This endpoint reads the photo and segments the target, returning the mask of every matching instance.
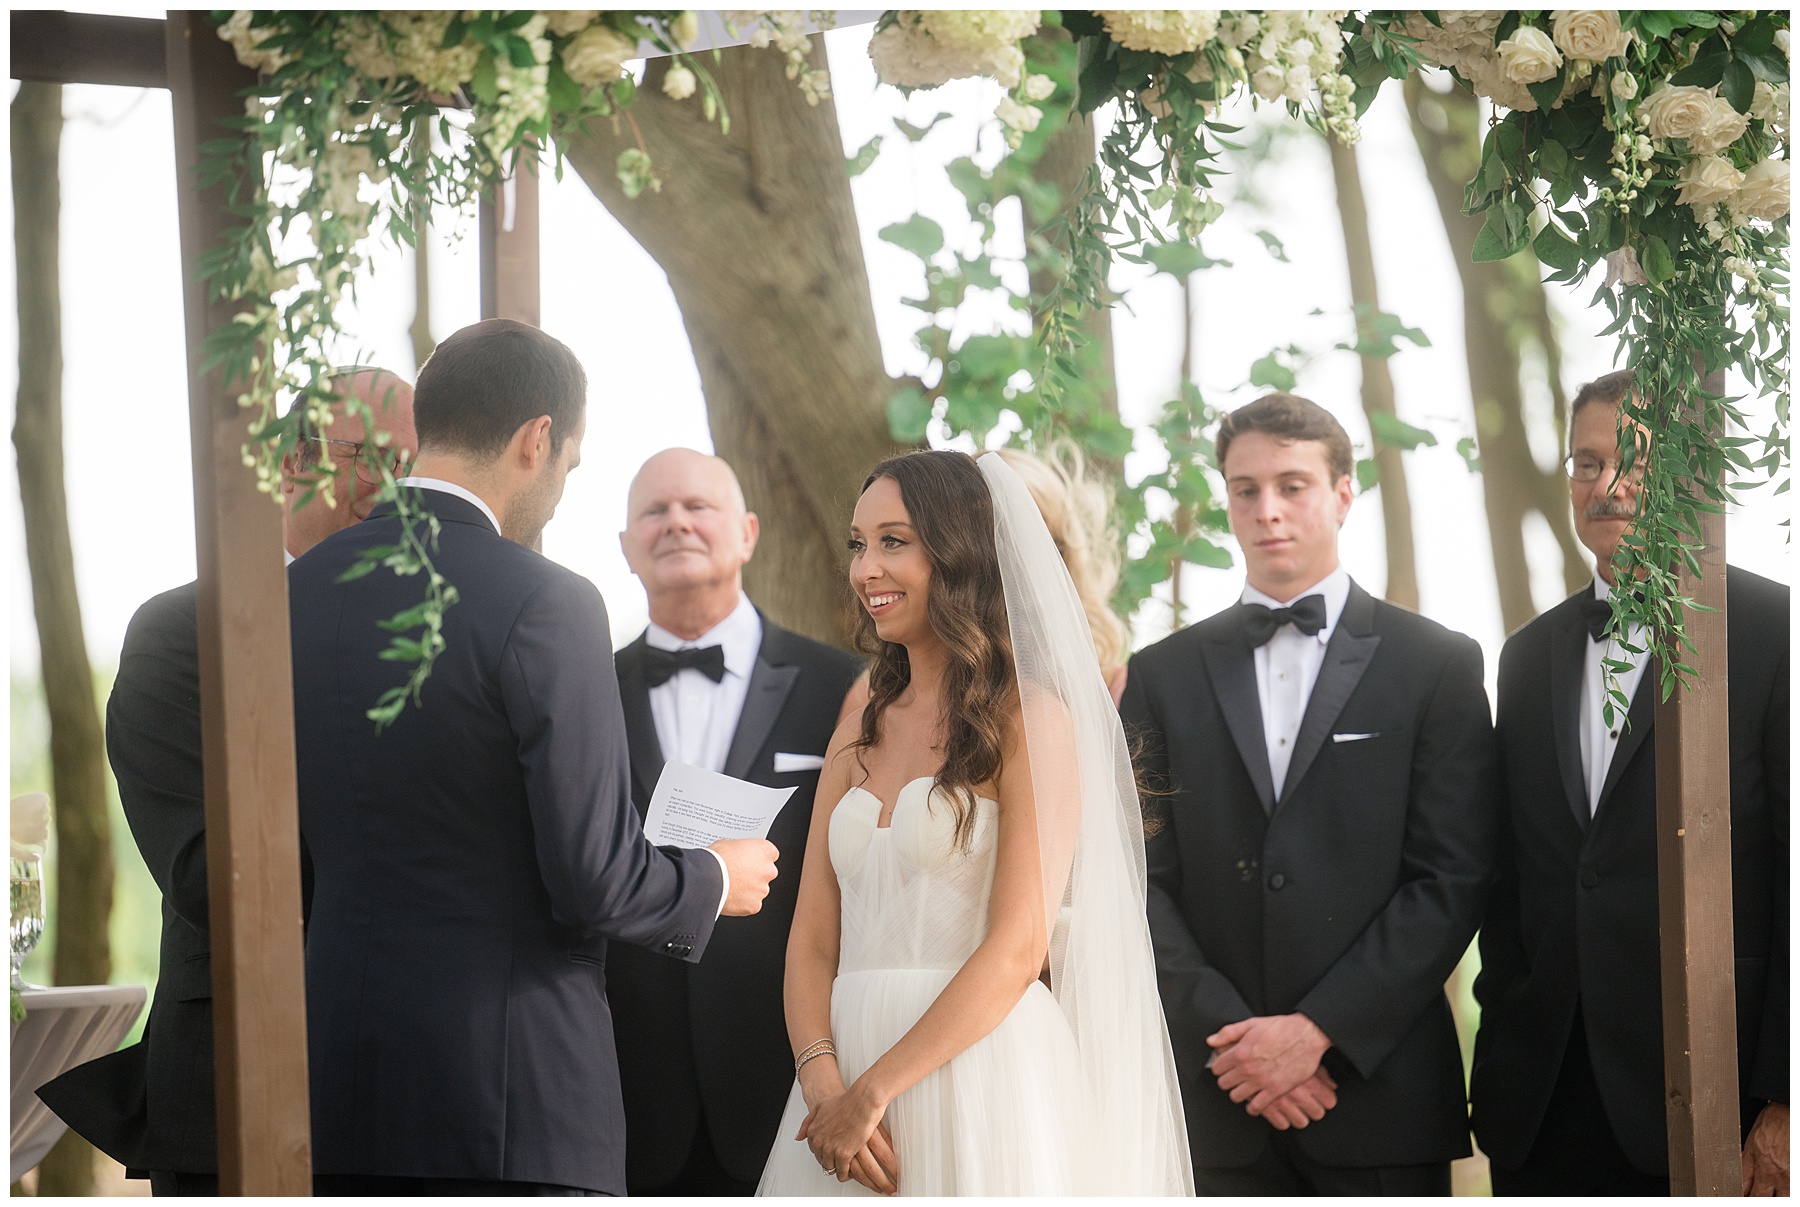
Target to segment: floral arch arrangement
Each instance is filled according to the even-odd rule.
[[[988,75],[1007,90],[994,115],[1016,149],[1052,107],[1085,114],[1115,104],[1116,118],[1076,199],[1043,227],[1064,265],[1038,333],[1037,387],[1020,403],[1045,430],[1083,423],[1064,397],[1076,373],[1079,316],[1101,304],[1114,260],[1203,259],[1198,242],[1224,209],[1213,196],[1221,140],[1236,132],[1214,115],[1223,101],[1246,92],[1347,143],[1384,82],[1433,67],[1495,106],[1465,208],[1486,218],[1474,254],[1500,260],[1530,247],[1555,281],[1577,282],[1606,266],[1600,293],[1640,387],[1621,417],[1648,426],[1640,522],[1620,555],[1622,572],[1644,576],[1644,592],[1613,596],[1620,622],[1645,624],[1663,657],[1665,692],[1681,672],[1684,608],[1675,568],[1694,563],[1702,514],[1725,505],[1736,477],[1786,480],[1788,395],[1789,13],[1771,11],[896,10],[881,17],[869,50],[882,80],[905,89]],[[207,145],[211,178],[234,177],[245,226],[207,261],[211,286],[244,307],[210,342],[254,417],[244,457],[271,492],[280,458],[328,403],[335,302],[361,263],[358,247],[376,226],[409,243],[421,204],[461,206],[587,120],[628,118],[635,85],[623,66],[648,46],[675,59],[662,87],[724,125],[730,118],[694,44],[692,12],[238,12],[225,16],[218,31],[262,77],[233,138]],[[431,567],[428,516],[381,558],[396,571],[427,574],[427,600],[395,621],[394,658],[414,664],[413,678],[370,711],[379,724],[398,714],[428,675],[454,591]],[[741,35],[788,57],[788,74],[816,103],[829,81],[810,67],[802,11],[724,13]],[[1775,426],[1751,438],[1725,434],[1745,418],[1733,399],[1707,393],[1701,379],[1731,365],[1775,404]],[[616,167],[627,193],[656,190],[651,148],[622,152]]]

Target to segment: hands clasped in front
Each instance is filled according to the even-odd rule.
[[[1232,1101],[1244,1104],[1249,1115],[1262,1117],[1276,1129],[1301,1128],[1320,1119],[1337,1104],[1336,1083],[1319,1062],[1331,1045],[1328,1037],[1306,1015],[1296,1014],[1254,1017],[1230,1024],[1206,1038],[1216,1052],[1210,1069]]]
[[[822,1169],[842,1182],[852,1180],[880,1194],[896,1195],[899,1167],[888,1132],[882,1122],[886,1106],[862,1079],[846,1089],[833,1055],[812,1061],[801,1077],[801,1090],[808,1112],[795,1138],[806,1142]]]

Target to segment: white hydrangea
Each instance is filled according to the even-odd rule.
[[[920,27],[940,45],[969,54],[980,54],[994,47],[1014,44],[1036,32],[1040,24],[1037,10],[919,10],[914,13]]]
[[[1219,26],[1221,13],[1217,10],[1094,10],[1104,23],[1107,32],[1115,42],[1128,49],[1151,52],[1171,56],[1198,50],[1212,40]]]
[[[946,13],[898,12],[896,20],[876,34],[868,50],[881,81],[901,87],[933,87],[955,79],[981,75],[993,77],[1010,91],[1019,85],[1026,64],[1017,37],[1003,37],[1027,24],[1018,13],[999,14],[974,12]],[[985,41],[975,39],[975,30],[986,30],[992,37]],[[1036,13],[1025,13],[1031,27],[1027,34],[1036,28]],[[1013,20],[989,22],[985,18],[1005,15]],[[945,29],[949,42],[939,38],[936,29]]]
[[[388,11],[382,15],[395,36],[391,54],[402,72],[416,79],[431,93],[451,94],[470,78],[480,58],[481,49],[466,39],[456,46],[444,50],[442,44],[450,22],[457,14],[449,11],[426,10],[422,11]]]
[[[268,27],[252,29],[250,25],[253,15],[252,10],[237,10],[217,30],[218,36],[232,46],[239,63],[263,74],[272,74],[290,61],[290,57],[278,50],[257,50],[257,44],[274,35],[275,29]]]
[[[1502,10],[1437,10],[1438,25],[1417,10],[1406,13],[1404,32],[1418,41],[1420,54],[1427,62],[1455,71],[1468,81],[1475,92],[1502,107],[1529,112],[1538,110],[1537,102],[1523,82],[1510,76],[1493,40],[1506,13]],[[1584,81],[1571,72],[1558,103],[1577,92]],[[1552,71],[1544,79],[1552,78],[1556,72]]]

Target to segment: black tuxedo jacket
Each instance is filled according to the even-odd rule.
[[[1537,1136],[1579,1003],[1595,1078],[1616,1138],[1633,1164],[1649,1174],[1667,1173],[1655,803],[1655,704],[1660,669],[1652,659],[1636,691],[1597,806],[1590,815],[1577,729],[1587,636],[1577,607],[1588,587],[1511,636],[1499,662],[1497,731],[1505,794],[1500,869],[1481,939],[1482,969],[1475,988],[1482,1010],[1472,1081],[1473,1123],[1483,1150],[1505,1169],[1523,1164]],[[1730,812],[1740,1084],[1747,1127],[1762,1101],[1788,1101],[1789,588],[1732,567],[1727,573]]]
[[[327,539],[290,567],[300,827],[315,870],[306,951],[314,1172],[538,1182],[623,1193],[624,1129],[605,986],[607,939],[642,945],[678,959],[697,960],[711,935],[723,885],[712,854],[651,847],[630,804],[628,755],[603,602],[590,581],[497,534],[474,505],[440,491],[422,492],[442,524],[435,564],[461,595],[444,616],[445,645],[420,699],[380,734],[363,714],[407,669],[379,658],[390,635],[376,623],[419,603],[421,581],[383,571],[340,582],[363,548],[396,544],[400,525],[388,509]]]
[[[1334,1043],[1323,1062],[1339,1084],[1339,1106],[1296,1135],[1304,1154],[1323,1164],[1360,1167],[1436,1163],[1470,1153],[1461,1056],[1444,984],[1474,935],[1492,864],[1495,817],[1492,730],[1476,642],[1371,596],[1353,583],[1309,700],[1280,798],[1272,790],[1251,646],[1236,605],[1135,655],[1120,712],[1141,747],[1140,769],[1167,795],[1151,804],[1165,824],[1147,840],[1150,926],[1196,1166],[1246,1165],[1261,1153],[1272,1128],[1231,1101],[1208,1070],[1207,1035],[1246,1017],[1302,1012]]]
[[[627,948],[615,952],[608,975],[627,1125],[627,1183],[633,1190],[669,1184],[682,1171],[702,1112],[720,1163],[734,1179],[755,1182],[768,1158],[794,1077],[783,1006],[784,964],[819,771],[775,772],[776,753],[824,755],[846,693],[863,667],[857,656],[776,627],[764,619],[762,640],[724,772],[757,784],[798,788],[774,822],[769,837],[780,852],[780,872],[758,915],[719,920],[704,962],[684,966]],[[618,651],[615,660],[631,754],[633,803],[643,815],[664,764],[643,672],[643,636]]]
[[[40,1097],[79,1134],[130,1168],[212,1174],[217,1169],[207,871],[205,845],[195,583],[154,596],[137,611],[128,627],[106,716],[106,744],[128,824],[163,898],[159,976],[141,1043],[80,1066],[42,1087]]]

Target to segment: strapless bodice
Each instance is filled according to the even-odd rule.
[[[955,843],[956,807],[923,776],[900,789],[888,827],[878,826],[883,803],[865,788],[852,787],[835,807],[828,828],[829,852],[842,897],[839,974],[875,968],[959,968],[986,935],[988,906],[997,849],[998,803],[978,797],[973,829],[966,847]]]

